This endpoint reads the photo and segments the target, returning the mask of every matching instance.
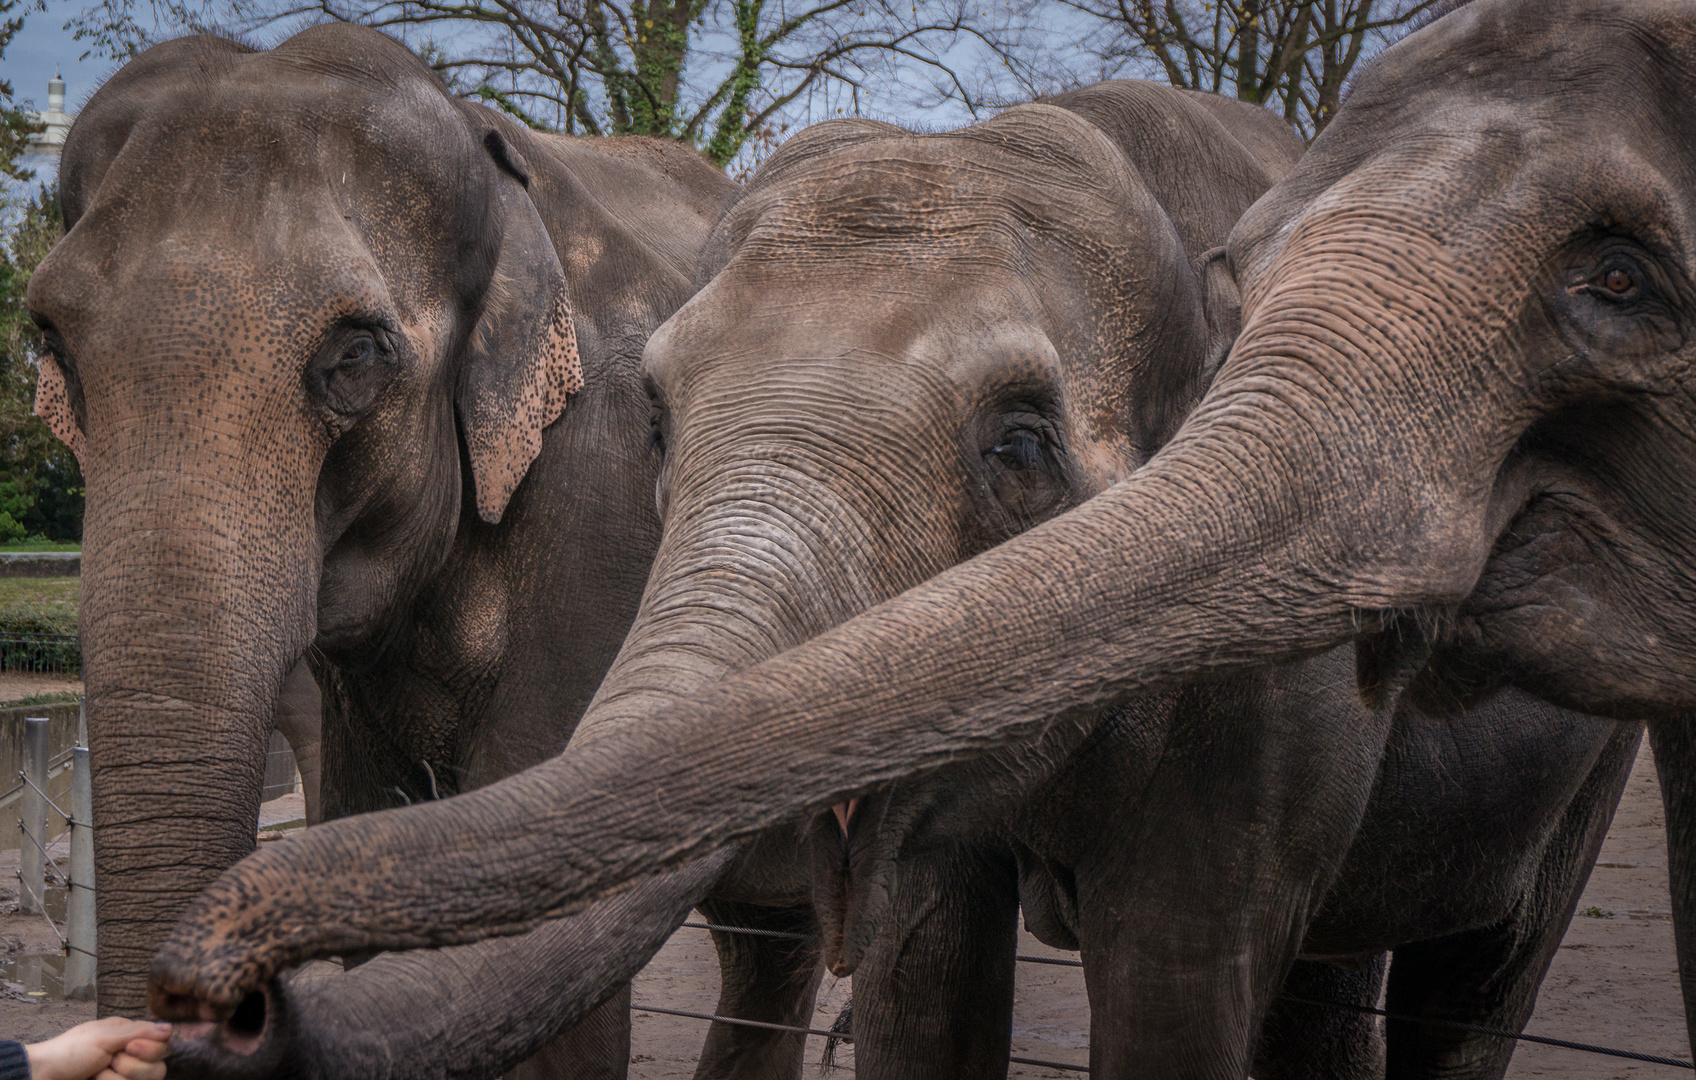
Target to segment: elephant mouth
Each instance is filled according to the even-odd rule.
[[[860,799],[856,797],[833,806],[832,810],[844,840],[849,839],[850,827],[860,803]]]
[[[173,1062],[207,1062],[232,1056],[248,1060],[257,1055],[266,1043],[272,1014],[271,989],[267,986],[248,993],[226,1019],[219,1020],[210,1015],[211,1005],[178,995],[165,1002],[162,1012],[193,1013],[198,1019],[176,1022],[173,1027],[171,1046]]]

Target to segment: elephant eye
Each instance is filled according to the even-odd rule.
[[[393,352],[389,345],[391,333],[381,327],[351,328],[315,368],[309,378],[309,384],[321,402],[336,414],[345,418],[362,413],[372,405],[392,374],[395,366]]]
[[[369,335],[361,335],[352,341],[343,349],[338,366],[359,366],[370,362],[375,356],[376,348],[374,340]]]
[[[1027,405],[1020,403],[987,416],[988,430],[982,432],[982,479],[992,507],[986,520],[992,532],[1004,536],[1024,529],[1052,515],[1065,504],[1069,491],[1066,448],[1053,406]]]
[[[1040,437],[1030,430],[1015,430],[1007,434],[1004,440],[986,452],[986,456],[992,458],[1008,468],[1016,470],[1027,470],[1041,462],[1042,446]]]
[[[1644,293],[1651,291],[1644,269],[1633,257],[1615,251],[1604,258],[1602,267],[1597,271],[1579,270],[1572,279],[1571,290],[1574,294],[1584,294],[1613,304],[1632,305],[1645,298]]]

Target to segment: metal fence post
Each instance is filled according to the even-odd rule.
[[[87,747],[78,746],[72,749],[72,808],[69,894],[67,904],[67,954],[64,975],[64,994],[70,1000],[89,1000],[94,995],[96,936],[94,861],[92,827],[92,786]]]
[[[49,737],[49,720],[45,718],[25,718],[24,723],[24,775],[27,782],[22,793],[20,827],[24,834],[20,841],[20,911],[33,914],[44,914],[45,883],[44,848],[46,832],[46,801],[44,796],[48,783]]]

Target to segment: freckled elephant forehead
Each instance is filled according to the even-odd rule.
[[[1098,129],[1065,110],[1044,106],[1021,106],[987,123],[954,133],[878,135],[805,158],[762,183],[758,178],[734,216],[742,219],[742,251],[757,251],[764,245],[786,245],[788,256],[839,257],[848,245],[864,252],[869,244],[904,248],[918,260],[982,255],[1035,233],[1061,237],[1084,236],[1142,209],[1141,193],[1118,152]]]
[[[467,183],[467,169],[483,160],[463,116],[433,73],[396,43],[370,30],[324,27],[298,34],[270,52],[250,52],[212,38],[183,39],[155,47],[124,68],[88,102],[67,140],[62,171],[67,210],[74,218],[101,201],[123,200],[134,209],[158,209],[174,197],[190,200],[208,212],[233,212],[281,189],[304,202],[362,204],[402,225],[433,227],[445,214],[463,211],[477,185]]]
[[[1527,138],[1569,139],[1580,129],[1653,128],[1670,93],[1680,103],[1688,101],[1688,81],[1696,54],[1696,6],[1685,0],[1474,0],[1394,44],[1362,68],[1348,91],[1346,119],[1354,126],[1370,121],[1388,138],[1387,124],[1414,125],[1437,132],[1492,123],[1501,130],[1518,130]],[[1334,136],[1315,148],[1331,149],[1339,140]],[[1493,103],[1499,107],[1495,118],[1483,111]]]

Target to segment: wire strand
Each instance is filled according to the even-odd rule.
[[[1280,995],[1278,1000],[1300,1004],[1373,1014],[1393,1021],[1429,1026],[1439,1026],[1525,1042],[1696,1071],[1696,1062],[1523,1033],[1448,1019],[1415,1017],[1357,1004]],[[682,926],[763,937],[802,940],[810,935],[704,923],[684,922]],[[840,1033],[827,1033],[694,1013],[675,1014],[733,1024],[744,1024],[821,1034],[852,1043],[851,1036]],[[1042,957],[1020,954],[1015,957],[1018,962],[1065,967],[1083,968],[1083,961],[1064,958]],[[1087,1067],[1031,1059],[1009,1058],[1012,1062],[1088,1072]],[[649,1009],[660,1013],[667,1010]]]

